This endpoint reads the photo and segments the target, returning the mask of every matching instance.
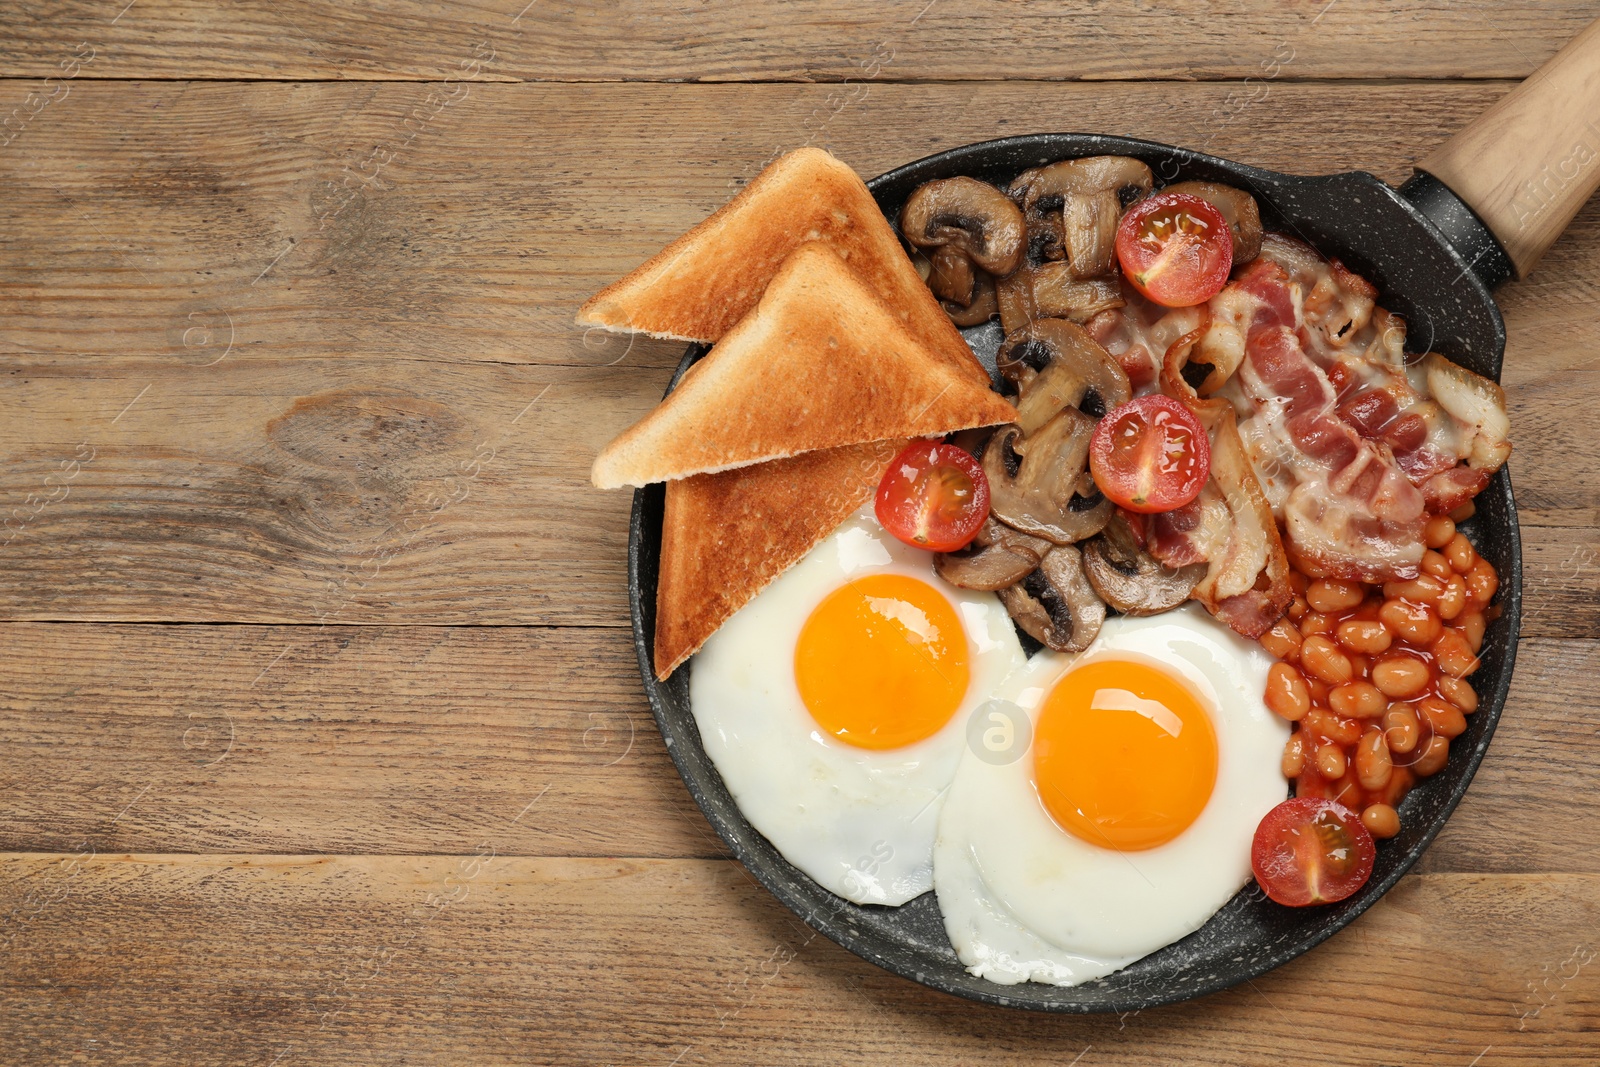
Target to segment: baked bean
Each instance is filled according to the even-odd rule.
[[[1392,753],[1407,754],[1415,749],[1420,739],[1420,723],[1414,705],[1406,703],[1392,703],[1383,717],[1386,742]]]
[[[1327,637],[1319,633],[1306,637],[1301,649],[1301,663],[1308,673],[1331,685],[1341,685],[1351,680],[1354,674],[1350,659]]]
[[[1319,746],[1315,754],[1315,764],[1320,775],[1331,782],[1343,777],[1347,769],[1347,759],[1343,750],[1336,743]]]
[[[1464,613],[1455,624],[1455,628],[1460,630],[1467,640],[1469,646],[1474,654],[1481,650],[1486,624],[1486,617],[1483,612],[1474,610]]]
[[[1438,604],[1438,612],[1442,620],[1452,620],[1458,616],[1467,604],[1469,589],[1467,582],[1462,576],[1452,573],[1447,580],[1446,589]]]
[[[1387,582],[1383,587],[1384,596],[1388,599],[1402,598],[1417,604],[1436,604],[1445,591],[1445,582],[1428,574],[1421,574],[1411,580]]]
[[[1387,804],[1377,803],[1366,806],[1360,817],[1363,824],[1373,837],[1379,839],[1391,838],[1398,833],[1400,826],[1398,814],[1395,808]]]
[[[1389,702],[1385,695],[1374,684],[1364,681],[1353,681],[1331,689],[1329,695],[1329,707],[1339,715],[1355,718],[1376,718],[1385,712]]]
[[[1326,705],[1329,692],[1329,685],[1319,678],[1312,676],[1306,676],[1306,683],[1313,705]]]
[[[1425,551],[1421,564],[1422,571],[1443,581],[1448,581],[1455,573],[1447,559],[1441,553],[1431,550]]]
[[[1428,645],[1439,635],[1442,625],[1436,614],[1427,606],[1396,599],[1392,599],[1385,602],[1379,613],[1380,620],[1397,636],[1414,644]]]
[[[1371,657],[1358,653],[1351,652],[1347,655],[1351,662],[1354,679],[1366,680],[1370,679]]]
[[[1479,662],[1471,647],[1468,637],[1455,628],[1446,628],[1430,646],[1439,668],[1444,674],[1457,678],[1469,676],[1477,669]]]
[[[1396,808],[1416,782],[1416,776],[1408,767],[1397,765],[1393,770],[1389,783],[1375,800]]]
[[[1343,717],[1325,708],[1314,707],[1301,722],[1301,730],[1315,737],[1325,738],[1341,745],[1350,745],[1359,740],[1362,730],[1361,725],[1352,719]]]
[[[1260,642],[1265,649],[1277,659],[1292,662],[1298,660],[1302,636],[1298,628],[1287,621],[1280,619],[1269,631],[1260,638]]]
[[[1297,594],[1291,602],[1287,611],[1287,613],[1291,619],[1298,623],[1305,616],[1309,609],[1308,605],[1303,595]]]
[[[1384,732],[1374,727],[1366,730],[1359,741],[1355,754],[1355,765],[1359,781],[1364,788],[1370,790],[1379,790],[1387,786],[1392,770],[1392,759],[1384,737]]]
[[[1479,559],[1474,548],[1464,534],[1457,532],[1442,552],[1455,571],[1462,574],[1468,573]]]
[[[1431,549],[1440,549],[1450,542],[1456,533],[1456,526],[1454,521],[1447,516],[1433,516],[1427,522],[1424,529],[1424,543]]]
[[[1452,704],[1440,699],[1429,697],[1417,702],[1417,712],[1435,734],[1452,739],[1464,732],[1466,728],[1466,722],[1461,711]]]
[[[1418,777],[1426,777],[1436,773],[1444,767],[1447,762],[1449,743],[1445,737],[1437,735],[1430,738],[1420,755],[1410,766]]]
[[[1300,571],[1291,569],[1289,576],[1289,582],[1291,589],[1295,594],[1304,596],[1309,586],[1311,579]]]
[[[1299,622],[1299,627],[1303,635],[1308,637],[1315,634],[1330,634],[1336,629],[1337,623],[1332,617],[1315,611],[1308,611]]]
[[[1449,512],[1448,516],[1454,523],[1459,524],[1473,517],[1476,511],[1474,502],[1469,500],[1457,508]]]
[[[1442,697],[1457,707],[1465,714],[1470,714],[1477,709],[1479,701],[1476,693],[1469,683],[1462,679],[1447,676],[1438,679],[1438,688]]]
[[[1366,620],[1354,619],[1340,623],[1335,632],[1338,642],[1350,651],[1366,654],[1375,654],[1387,650],[1392,642],[1393,636],[1386,626],[1378,619]],[[1265,636],[1261,643],[1266,644]]]
[[[1464,577],[1471,600],[1481,607],[1488,604],[1492,599],[1498,587],[1498,577],[1492,565],[1480,558]]]
[[[1304,735],[1297,731],[1290,736],[1286,743],[1281,765],[1283,776],[1292,779],[1298,777],[1304,769],[1306,764],[1306,749]]]
[[[1288,663],[1276,662],[1269,671],[1265,695],[1265,703],[1276,714],[1289,721],[1297,721],[1305,717],[1311,706],[1311,700],[1304,677],[1297,669]]]
[[[1372,683],[1387,697],[1399,699],[1412,697],[1424,691],[1431,681],[1431,672],[1427,663],[1418,658],[1403,654],[1396,654],[1381,659],[1374,666],[1372,672]]]
[[[1305,594],[1310,607],[1317,612],[1327,614],[1355,607],[1365,599],[1365,588],[1360,583],[1326,579],[1319,579],[1310,583]]]

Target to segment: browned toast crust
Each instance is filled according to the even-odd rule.
[[[986,381],[984,372],[911,263],[861,178],[848,166],[821,149],[807,147],[787,154],[766,168],[732,200],[639,267],[586,302],[576,316],[579,325],[705,342],[719,341],[750,310],[789,254],[805,241],[822,241],[835,250],[897,315],[910,334],[953,367]]]
[[[956,430],[1014,420],[1014,408],[989,388],[931,355],[829,246],[814,242],[801,245],[776,273],[758,304],[699,361],[660,406],[609,444],[595,461],[591,480],[600,488],[640,485],[718,471],[809,451],[883,439],[941,435]]]

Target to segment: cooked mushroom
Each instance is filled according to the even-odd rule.
[[[988,184],[966,176],[926,182],[911,194],[901,213],[901,228],[907,239],[919,247],[955,246],[965,253],[975,265],[997,276],[1010,274],[1021,261],[1024,244],[1025,227],[1021,210],[1003,192]]]
[[[1263,229],[1257,203],[1253,196],[1235,187],[1219,183],[1202,181],[1187,181],[1164,187],[1163,192],[1185,193],[1201,198],[1217,208],[1229,225],[1233,240],[1233,265],[1238,266],[1255,259],[1260,254],[1263,237]]]
[[[1113,513],[1112,502],[1097,492],[1087,497],[1078,493],[1096,420],[1074,408],[1066,408],[1026,437],[1016,425],[1001,426],[986,448],[982,463],[991,490],[991,513],[1007,525],[1062,545],[1082,540],[1100,531]]]
[[[1027,172],[1013,183],[1013,190],[1021,188],[1024,213],[1030,224],[1035,217],[1053,218],[1059,204],[1061,223],[1061,243],[1070,276],[1078,281],[1109,273],[1114,261],[1114,239],[1124,206],[1150,192],[1154,179],[1147,165],[1131,157],[1099,156],[1062,162]],[[1032,227],[1040,232],[1051,233],[1038,223]],[[1060,259],[1060,253],[1045,258]]]
[[[930,257],[930,272],[925,281],[936,297],[964,308],[970,305],[974,296],[975,276],[972,261],[960,248],[952,245],[936,247]]]
[[[997,364],[1003,376],[1020,384],[1017,424],[1025,435],[1031,434],[1063,408],[1087,406],[1095,418],[1128,401],[1131,395],[1130,381],[1118,362],[1079,325],[1062,319],[1042,319],[1007,337],[997,353]]]
[[[1086,578],[1079,552],[1071,546],[1057,546],[1046,554],[1038,568],[1020,582],[1002,590],[999,595],[1012,617],[1023,630],[1053,650],[1060,652],[1075,652],[1085,649],[1096,637],[1105,618],[1105,607]]]
[[[1014,530],[991,517],[987,519],[970,547],[959,552],[937,554],[934,560],[935,571],[945,580],[959,587],[989,591],[1001,590],[1018,582],[1039,567],[1041,561],[1053,546],[1052,542]]]
[[[1125,520],[1118,516],[1111,519],[1101,533],[1083,545],[1084,567],[1088,580],[1102,599],[1123,614],[1134,616],[1154,615],[1175,608],[1186,600],[1207,571],[1207,565],[1201,562],[1178,569],[1168,568],[1138,546]]]
[[[1069,263],[1049,263],[1030,271],[1034,304],[1039,318],[1069,318],[1076,322],[1085,322],[1100,311],[1123,306],[1125,302],[1118,283],[1110,278],[1079,280],[1074,274]]]
[[[1058,194],[1030,199],[1028,193],[1044,168],[1033,168],[1015,178],[1007,190],[1008,195],[1024,209],[1027,261],[1035,265],[1064,259],[1067,255],[1062,210],[1065,198]]]
[[[970,303],[965,307],[946,301],[941,304],[954,324],[959,327],[975,326],[988,321],[999,313],[995,281],[990,275],[980,272],[976,275]]]
[[[1007,336],[1023,328],[1039,317],[1033,289],[1034,268],[1025,265],[1008,276],[998,279],[996,283],[998,305],[1003,333]]]

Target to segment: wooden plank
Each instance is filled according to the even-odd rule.
[[[1590,0],[1507,7],[1483,0],[1403,8],[1373,0],[1285,5],[1253,0],[1230,7],[1224,15],[1198,0],[1155,6],[1122,0],[1083,9],[947,0],[907,0],[865,5],[836,0],[793,0],[777,7],[754,0],[630,0],[602,5],[514,0],[446,5],[417,0],[358,6],[245,0],[222,9],[199,0],[70,0],[41,9],[9,4],[0,16],[0,74],[38,77],[62,72],[57,63],[85,42],[95,49],[79,78],[439,79],[456,72],[459,62],[486,44],[485,76],[523,80],[760,80],[969,79],[1523,77],[1600,13]]]
[[[72,850],[91,840],[99,851],[424,853],[452,851],[465,839],[495,827],[500,850],[535,855],[722,856],[728,854],[676,775],[645,703],[627,631],[531,628],[89,626],[58,624],[10,627],[0,682],[0,848],[19,851]]]
[[[575,304],[715,207],[777,148],[817,138],[869,173],[930,150],[1014,129],[1006,115],[1183,141],[1228,102],[1228,85],[885,86],[819,119],[830,90],[819,86],[475,86],[408,141],[407,114],[431,90],[411,85],[82,84],[0,153],[1,360],[0,481],[0,614],[12,618],[626,625],[622,562],[627,497],[589,491],[585,472],[596,449],[658,399],[680,345],[587,339],[570,325]],[[1528,284],[1506,289],[1518,493],[1543,512],[1600,506],[1600,442],[1568,432],[1569,415],[1600,395],[1600,368],[1587,341],[1600,265],[1600,205],[1592,206]],[[1357,165],[1398,180],[1410,158],[1500,94],[1502,86],[1281,86],[1221,128],[1212,150],[1310,172]],[[1531,569],[1553,603],[1529,634],[1598,634],[1592,525],[1527,533]],[[375,185],[350,199],[330,199],[340,174],[360,172],[374,142],[398,149]],[[1369,133],[1353,145],[1324,137],[1302,117],[1319,109]]]
[[[520,855],[703,857],[726,854],[675,774],[649,714],[626,632],[606,629],[343,627],[318,635],[313,628],[11,624],[0,632],[10,653],[0,666],[0,780],[10,801],[0,807],[0,849],[71,852],[87,840],[100,852],[429,853],[456,851],[462,839],[498,826],[497,849]],[[1577,786],[1600,757],[1600,737],[1584,708],[1594,705],[1587,680],[1600,673],[1600,642],[1524,641],[1512,693],[1491,750],[1466,799],[1424,861],[1429,871],[1522,873],[1553,870],[1600,873],[1600,796]],[[1535,810],[1541,832],[1527,832]],[[509,819],[538,797],[514,825]]]
[[[106,855],[0,857],[10,942],[0,974],[0,1001],[10,1041],[40,1063],[109,1056],[124,1065],[166,1063],[180,1040],[186,1063],[332,1063],[882,1063],[887,1054],[908,1062],[1115,1064],[1137,1067],[1183,1063],[1364,1065],[1390,1063],[1460,1067],[1478,1057],[1500,1065],[1591,1064],[1600,1050],[1593,1020],[1600,1004],[1592,935],[1600,922],[1600,876],[1412,876],[1331,942],[1252,983],[1190,1004],[1119,1016],[1063,1017],[1014,1012],[958,1000],[884,973],[809,931],[729,861],[514,859],[499,854],[493,828],[464,839],[460,856],[402,858]]]

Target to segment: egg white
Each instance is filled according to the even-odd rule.
[[[1186,681],[1211,715],[1218,742],[1217,780],[1213,793],[1196,821],[1170,842],[1144,851],[1120,852],[1092,845],[1060,828],[1045,810],[1032,784],[1032,751],[1003,766],[982,760],[972,751],[963,758],[941,812],[934,862],[934,884],[949,938],[971,974],[1002,984],[1032,981],[1069,986],[1110,973],[1197,930],[1251,878],[1250,846],[1259,820],[1288,794],[1279,766],[1289,728],[1261,700],[1272,659],[1258,644],[1238,636],[1192,604],[1152,618],[1110,618],[1091,647],[1077,657],[1042,652],[994,694],[1019,706],[1034,724],[1046,696],[1068,669],[1104,658],[1141,658]]]
[[[969,714],[1011,673],[1027,663],[1010,620],[995,594],[953,588],[932,573],[932,554],[906,545],[886,533],[867,509],[848,522],[727,621],[690,662],[690,700],[704,746],[745,817],[794,865],[828,890],[857,903],[897,905],[932,888],[932,854],[940,806],[962,755]],[[800,631],[819,602],[850,579],[894,572],[923,580],[950,600],[966,631],[970,676],[967,693],[948,724],[932,737],[894,750],[870,750],[849,745],[824,732],[806,710],[795,679],[794,654]]]

